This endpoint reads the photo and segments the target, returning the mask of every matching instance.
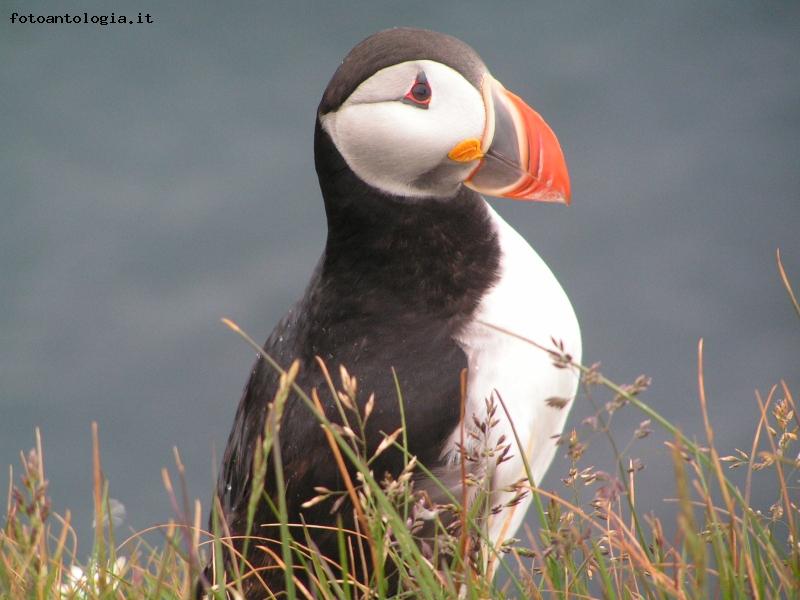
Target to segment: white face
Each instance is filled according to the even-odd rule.
[[[482,137],[486,120],[486,111],[481,93],[458,72],[444,64],[428,60],[405,62],[382,69],[359,85],[338,110],[322,116],[322,124],[351,169],[366,183],[390,194],[415,197],[453,195],[476,166],[478,161],[457,162],[448,158],[448,152],[462,140]],[[404,98],[421,77],[427,81],[431,99],[425,108]]]

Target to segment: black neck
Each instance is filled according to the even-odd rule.
[[[325,204],[328,226],[328,233],[321,275],[340,285],[360,287],[373,292],[379,289],[391,295],[393,303],[445,317],[470,316],[482,294],[496,281],[499,256],[499,246],[484,200],[476,193],[463,186],[451,198],[405,198],[387,194],[366,184],[350,169],[330,138],[317,121],[315,136],[316,167]]]

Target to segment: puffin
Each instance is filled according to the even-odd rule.
[[[483,196],[570,204],[570,183],[565,158],[555,134],[538,113],[497,81],[471,46],[449,35],[422,29],[395,28],[373,34],[356,45],[343,60],[324,91],[316,113],[314,144],[315,166],[328,223],[324,251],[303,294],[270,333],[262,352],[284,368],[300,360],[296,384],[306,392],[316,389],[327,419],[342,424],[322,364],[335,374],[342,365],[358,379],[357,409],[372,405],[365,433],[367,456],[404,423],[408,452],[461,498],[463,454],[477,443],[503,449],[503,460],[490,468],[491,504],[500,508],[485,517],[490,542],[497,546],[515,534],[532,499],[516,486],[530,469],[537,485],[551,462],[580,380],[575,370],[553,360],[553,352],[581,361],[581,335],[574,309],[555,276],[529,243],[494,211]],[[339,556],[337,534],[329,526],[353,524],[352,506],[332,507],[333,500],[310,504],[318,489],[343,490],[342,478],[320,422],[294,392],[286,399],[278,441],[285,478],[281,490],[270,467],[263,489],[274,505],[283,494],[289,523],[305,523],[316,551],[336,562]],[[280,374],[259,354],[240,399],[215,489],[225,528],[240,553],[244,548],[255,456],[270,405],[279,386]],[[273,509],[262,498],[256,507],[252,536],[245,559],[261,576],[245,578],[246,598],[265,597],[265,584],[274,592],[285,585],[278,543],[268,551],[263,547],[280,538]],[[378,481],[400,475],[408,457],[391,447],[370,464]],[[414,472],[414,486],[437,502],[448,502],[423,474]],[[298,542],[308,543],[303,533],[293,530]]]

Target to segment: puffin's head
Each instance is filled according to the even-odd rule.
[[[389,194],[407,197],[452,197],[462,184],[488,195],[530,200],[569,203],[570,187],[566,163],[557,138],[539,114],[494,79],[473,49],[451,36],[425,30],[398,28],[375,33],[352,49],[330,81],[319,107],[319,122],[352,171],[367,184]]]

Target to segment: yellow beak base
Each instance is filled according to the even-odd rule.
[[[476,138],[468,138],[455,145],[448,153],[448,158],[457,162],[469,162],[483,158],[484,154],[481,148],[481,141]]]

